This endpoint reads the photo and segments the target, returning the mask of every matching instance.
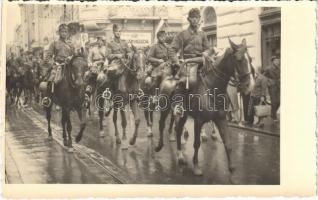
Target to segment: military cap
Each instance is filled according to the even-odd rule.
[[[157,38],[161,36],[166,34],[167,33],[163,30],[161,30],[157,32]]]
[[[188,16],[189,17],[201,17],[200,12],[201,11],[197,8],[193,8],[189,11]]]
[[[117,24],[113,24],[113,31],[119,31],[120,29],[119,25]]]
[[[59,28],[59,32],[63,30],[64,30],[68,31],[69,29],[67,25],[63,23],[64,24],[60,24],[58,30]]]
[[[273,61],[275,59],[280,59],[280,58],[279,54],[275,54],[277,55],[273,55],[270,60]]]

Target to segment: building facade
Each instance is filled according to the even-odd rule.
[[[161,6],[149,6],[111,5],[103,6],[87,5],[85,6],[80,6],[80,13],[79,20],[82,25],[83,23],[90,38],[91,37],[99,37],[97,36],[106,37],[107,42],[111,40],[113,36],[112,31],[113,22],[119,24],[122,28],[122,39],[132,43],[138,47],[148,46],[156,42],[156,34],[158,31],[163,29],[167,31],[170,36],[182,30],[183,20],[183,7],[179,6],[175,7]]]
[[[52,41],[57,38],[57,29],[60,23],[67,23],[73,21],[77,21],[79,16],[79,10],[78,5],[60,5],[38,4],[20,4],[21,20],[21,26],[23,38],[21,45],[23,50],[31,50],[34,48],[40,47],[44,45],[45,37],[50,41]]]
[[[237,44],[241,43],[242,39],[246,38],[249,53],[252,58],[252,63],[255,68],[260,66],[264,67],[268,65],[271,57],[274,54],[280,53],[281,17],[281,13],[280,8],[274,8],[268,7],[264,8],[258,7],[202,7],[201,12],[202,20],[201,29],[207,33],[210,44],[221,48],[225,48],[229,46],[228,38],[231,38]]]

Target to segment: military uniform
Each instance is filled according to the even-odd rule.
[[[272,109],[271,108],[271,113],[272,119],[276,120],[277,118],[276,114],[278,109],[280,105],[280,67],[278,66],[274,66],[273,64],[270,66],[266,67],[263,73],[264,76],[267,77],[267,81],[268,91],[270,96]]]
[[[205,33],[201,31],[196,31],[196,32],[189,28],[188,29],[183,31],[177,35],[176,36],[173,40],[169,53],[170,58],[171,58],[173,63],[178,63],[178,53],[180,49],[183,53],[183,55],[180,55],[185,59],[197,57],[200,57],[204,51],[208,50],[209,48],[208,44],[209,44],[207,37]]]
[[[64,63],[66,59],[67,58],[74,55],[74,48],[70,42],[64,41],[60,39],[58,41],[54,41],[50,46],[45,59],[45,62],[48,63],[51,58],[54,57],[54,62],[56,62],[60,64]],[[57,68],[57,65],[53,64],[50,74],[48,81],[53,81],[55,77]]]
[[[165,63],[167,61],[169,57],[168,54],[168,46],[166,44],[158,43],[154,45],[150,48],[148,55],[148,59],[150,63],[151,63],[154,68],[160,65],[162,63],[158,62],[158,59],[162,59]]]
[[[116,58],[116,54],[127,55],[132,54],[132,50],[131,50],[126,42],[122,40],[118,41],[114,39],[108,45],[109,52],[108,56],[107,56],[110,62],[111,62]]]
[[[97,46],[90,49],[88,56],[88,62],[89,66],[93,66],[96,62],[98,68],[97,71],[103,70],[102,69],[103,64],[104,66],[104,62],[105,62],[107,57],[108,51],[106,47],[106,46],[97,47]]]

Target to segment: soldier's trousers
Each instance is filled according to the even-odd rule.
[[[280,106],[280,87],[276,85],[274,85],[269,87],[268,88],[268,89],[271,101],[271,116],[273,120],[277,119],[277,112]]]

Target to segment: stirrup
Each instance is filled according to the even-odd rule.
[[[92,87],[89,85],[88,85],[85,90],[85,92],[89,93],[90,95],[92,92]]]
[[[112,94],[109,88],[105,88],[107,89],[102,93],[102,97],[105,99],[109,99],[107,100],[111,99],[111,96]]]
[[[184,111],[185,111],[183,107],[180,105],[176,105],[173,110],[174,117],[175,116],[179,116],[183,117],[184,115]]]
[[[50,107],[52,101],[51,100],[49,97],[44,97],[41,102],[41,104],[42,106],[47,108]]]

